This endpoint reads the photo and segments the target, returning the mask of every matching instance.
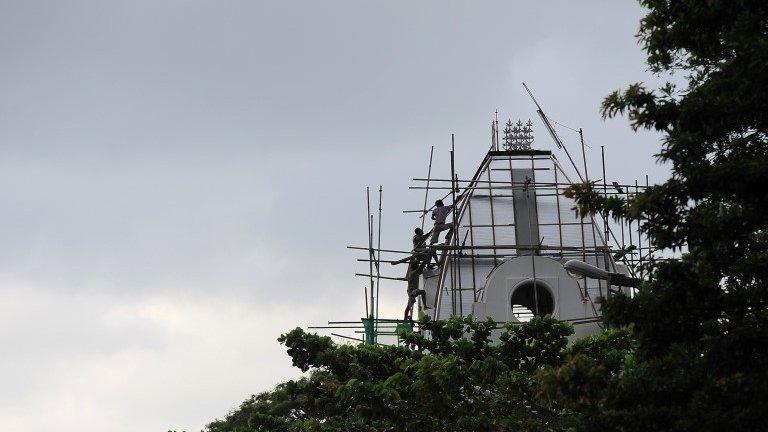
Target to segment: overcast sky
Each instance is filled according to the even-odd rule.
[[[497,108],[502,119],[534,119],[537,149],[553,149],[520,82],[527,81],[552,119],[584,130],[595,178],[599,176],[600,145],[606,146],[609,178],[624,181],[664,178],[667,170],[654,164],[657,136],[632,133],[624,119],[601,121],[598,107],[603,96],[633,81],[648,80],[643,55],[634,37],[642,11],[634,2],[298,1],[129,0],[121,1],[0,0],[0,395],[0,431],[56,430],[61,432],[198,430],[247,398],[299,373],[276,340],[282,331],[332,320],[354,320],[363,315],[363,280],[354,277],[356,256],[344,246],[366,243],[365,186],[384,185],[383,246],[407,249],[415,218],[400,211],[421,207],[423,194],[407,189],[411,178],[425,176],[430,146],[435,145],[435,175],[446,177],[451,133],[455,133],[459,174],[469,177],[489,145],[489,123]],[[404,287],[396,283],[382,285],[382,311],[392,317],[402,314]],[[577,135],[561,128],[563,139],[577,150]],[[402,269],[386,269],[397,277]]]

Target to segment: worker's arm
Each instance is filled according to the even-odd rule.
[[[400,260],[389,263],[392,265],[395,265],[409,262],[413,259],[413,255],[409,256]]]
[[[463,194],[459,194],[461,195],[456,196],[454,203],[449,206],[448,207],[451,212],[455,206],[458,202],[460,202],[463,197]]]

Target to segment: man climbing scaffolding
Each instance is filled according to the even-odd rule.
[[[446,206],[441,199],[435,202],[435,207],[430,218],[436,222],[432,231],[432,236],[430,244],[435,244],[439,241],[440,233],[447,230],[448,232],[445,237],[446,243],[449,243],[453,233],[453,229],[455,225],[455,220],[450,223],[446,223],[447,217],[454,208],[455,204],[461,200],[462,195],[460,195],[455,198],[455,202],[453,204]]]
[[[414,230],[412,254],[406,258],[390,263],[393,265],[409,263],[405,278],[407,282],[407,291],[408,299],[404,314],[404,320],[412,320],[413,311],[413,307],[420,296],[425,309],[429,309],[426,302],[426,294],[425,290],[419,288],[419,279],[425,266],[432,266],[431,261],[434,255],[435,262],[437,263],[437,258],[433,251],[426,245],[426,240],[431,235],[431,231],[425,234],[422,229],[417,227]]]
[[[425,261],[420,259],[413,259],[409,264],[406,276],[408,301],[404,313],[404,320],[412,320],[413,312],[413,307],[418,297],[420,297],[425,309],[429,309],[426,300],[426,291],[419,288],[419,280],[424,268]]]
[[[415,236],[414,234],[412,241],[413,241],[413,249],[414,251],[418,249],[426,247],[426,239],[431,235],[432,231],[430,231],[425,234],[422,229],[418,227],[414,229]]]
[[[424,233],[422,229],[417,227],[414,230],[412,255],[426,262],[428,270],[439,264],[438,258],[435,251],[427,246],[426,241],[431,235],[432,231]],[[429,261],[434,259],[434,264]]]

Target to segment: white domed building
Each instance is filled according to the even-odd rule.
[[[551,151],[530,150],[530,121],[527,127],[518,122],[523,138],[506,138],[505,149],[498,149],[496,145],[489,150],[473,177],[459,186],[462,193],[454,209],[456,231],[449,241],[433,246],[440,258],[440,265],[423,273],[421,285],[426,292],[427,303],[424,312],[436,319],[472,315],[479,320],[490,316],[499,323],[528,321],[534,315],[549,315],[574,324],[577,337],[600,331],[602,325],[599,299],[608,293],[608,282],[604,280],[572,277],[562,266],[567,260],[576,259],[611,272],[626,273],[626,267],[615,263],[606,239],[608,226],[589,217],[582,219],[576,215],[574,201],[563,196],[563,191],[572,183]],[[447,180],[442,189],[452,190]]]

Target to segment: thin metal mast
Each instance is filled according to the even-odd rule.
[[[540,117],[544,123],[546,128],[554,140],[558,148],[562,148],[565,152],[568,158],[580,179],[583,183],[584,179],[570,154],[562,141],[556,133],[553,127],[544,113],[541,107],[526,84],[523,82],[522,84],[535,104],[537,108],[537,112]]]

